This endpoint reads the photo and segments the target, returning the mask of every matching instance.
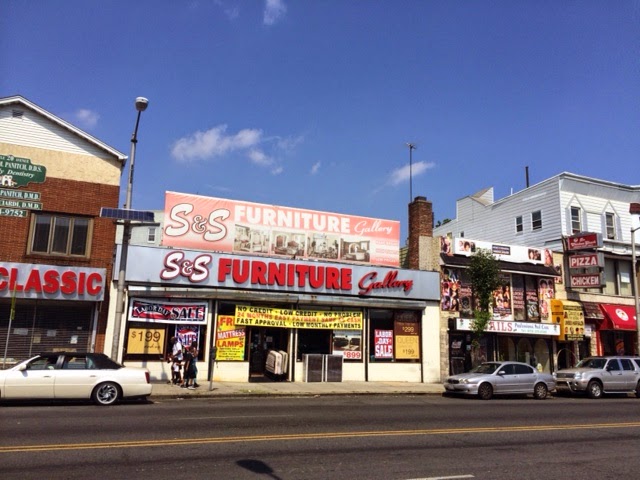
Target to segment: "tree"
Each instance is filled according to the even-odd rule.
[[[447,224],[451,222],[451,219],[447,218],[443,219],[445,220],[438,220],[436,223],[435,227],[439,227]]]
[[[471,257],[471,262],[468,271],[472,289],[476,302],[477,308],[474,308],[474,320],[472,327],[475,337],[473,341],[474,346],[478,346],[478,342],[484,333],[491,318],[490,308],[492,304],[493,294],[496,289],[501,285],[500,270],[498,262],[488,250],[480,249]]]

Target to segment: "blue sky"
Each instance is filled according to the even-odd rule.
[[[432,200],[436,220],[455,217],[455,200],[493,185],[497,199],[524,188],[527,165],[532,184],[564,171],[635,185],[640,183],[640,2],[623,0],[503,1],[228,0],[166,1],[7,0],[0,7],[0,97],[20,94],[128,155],[136,113],[133,100],[140,95],[151,101],[141,120],[135,170],[133,209],[163,209],[165,190],[402,221],[401,244],[405,244],[410,197],[408,141],[414,144],[412,193]]]

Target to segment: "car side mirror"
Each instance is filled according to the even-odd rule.
[[[607,371],[612,371],[613,369],[612,365],[607,365],[606,370]]]
[[[498,372],[498,376],[499,375],[501,376],[506,374],[507,373],[503,370],[502,370]]]
[[[19,371],[23,371],[27,370],[27,365],[25,364],[21,364],[18,368]]]

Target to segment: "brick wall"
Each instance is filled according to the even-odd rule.
[[[0,260],[6,262],[27,263],[72,266],[107,269],[107,285],[105,285],[105,298],[99,312],[96,346],[96,351],[103,352],[104,334],[107,322],[109,297],[109,282],[112,277],[112,266],[115,238],[115,224],[113,220],[99,218],[100,208],[105,207],[117,208],[119,201],[119,186],[77,181],[72,181],[55,178],[47,178],[43,184],[32,184],[19,189],[40,193],[44,212],[74,215],[81,215],[93,217],[93,226],[90,259],[77,259],[44,255],[27,255],[28,238],[31,220],[31,213],[26,218],[0,217]]]
[[[409,231],[408,254],[408,268],[413,269],[426,269],[421,267],[421,256],[420,251],[421,237],[427,237],[431,238],[433,235],[433,214],[432,203],[427,201],[426,197],[418,196],[414,200],[409,206],[409,218],[408,227]]]

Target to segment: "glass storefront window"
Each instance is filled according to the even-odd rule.
[[[420,358],[420,349],[421,333],[420,315],[418,311],[400,311],[381,309],[371,309],[369,317],[369,361],[374,362],[417,362]]]

